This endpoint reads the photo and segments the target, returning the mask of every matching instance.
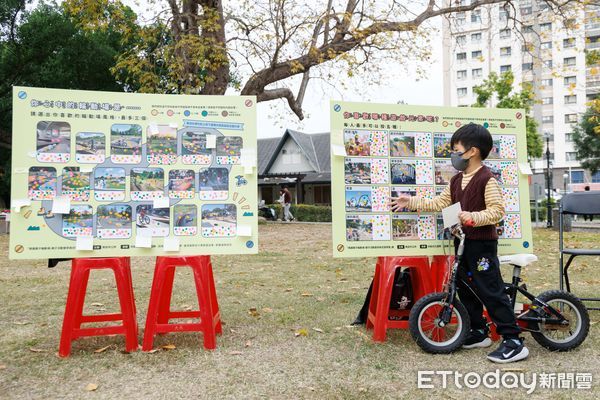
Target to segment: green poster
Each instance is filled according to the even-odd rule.
[[[24,87],[15,87],[13,91],[13,127],[10,259],[170,255],[253,254],[257,252],[256,102],[254,97],[162,95],[61,90]]]
[[[461,108],[342,102],[331,101],[333,237],[333,255],[339,257],[442,255],[448,252],[449,233],[444,231],[441,213],[404,211],[392,213],[388,205],[389,199],[401,193],[430,198],[440,193],[456,172],[450,161],[450,138],[457,128],[470,122],[484,125],[493,136],[494,146],[485,163],[501,186],[506,212],[504,219],[496,227],[499,237],[499,252],[503,254],[532,252],[532,236],[529,202],[528,172],[524,111],[512,109]]]

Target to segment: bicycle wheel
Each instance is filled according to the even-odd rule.
[[[569,321],[568,325],[554,324],[542,322],[538,324],[539,332],[531,332],[534,339],[541,345],[553,351],[567,351],[576,348],[584,341],[588,334],[590,325],[589,315],[585,306],[577,297],[570,293],[557,290],[543,292],[537,298],[557,310]],[[544,310],[545,317],[549,318],[554,317],[549,311]]]
[[[457,300],[455,300],[450,321],[444,326],[440,326],[440,314],[446,305],[445,301],[447,293],[433,293],[423,297],[417,301],[411,310],[409,317],[409,326],[411,335],[421,349],[429,353],[450,353],[460,348],[464,342],[470,329],[470,320],[465,307]]]

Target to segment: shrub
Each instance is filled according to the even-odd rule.
[[[331,222],[332,216],[332,210],[330,206],[321,206],[302,204],[293,204],[290,210],[292,214],[298,221],[311,222]],[[275,209],[278,218],[282,218],[282,206],[279,204],[273,204],[268,206]]]

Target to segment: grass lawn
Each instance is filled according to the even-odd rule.
[[[25,398],[29,399],[204,398],[300,398],[389,399],[428,398],[444,399],[499,398],[563,399],[600,397],[599,385],[600,345],[599,312],[591,312],[592,327],[588,338],[581,347],[570,353],[550,353],[525,334],[531,354],[527,361],[500,367],[485,360],[488,349],[461,351],[451,355],[431,355],[421,352],[406,331],[389,331],[387,343],[374,344],[365,328],[348,328],[361,305],[374,269],[375,259],[335,259],[331,258],[330,225],[277,224],[260,226],[260,255],[246,257],[222,256],[213,258],[217,290],[224,322],[224,335],[218,338],[217,351],[203,351],[198,334],[171,334],[157,338],[156,346],[171,344],[176,348],[148,354],[143,353],[123,354],[124,342],[121,337],[86,338],[75,341],[71,358],[62,360],[56,356],[69,276],[69,265],[64,263],[49,271],[43,261],[7,261],[8,236],[0,237],[2,255],[0,285],[0,399]],[[497,369],[528,373],[592,372],[594,380],[592,390],[557,390],[538,389],[530,396],[523,389],[475,391],[455,388],[453,384],[443,391],[437,378],[437,389],[417,390],[417,370],[452,370],[486,373]],[[537,230],[535,234],[536,253],[541,259],[523,274],[533,294],[558,287],[556,232]],[[86,300],[86,311],[91,314],[113,312],[118,309],[114,279],[109,273],[95,271],[92,275]],[[600,257],[581,258],[571,270],[578,295],[597,295],[600,287]],[[133,273],[140,327],[142,332],[153,271],[153,259],[137,258],[133,260]],[[189,309],[194,305],[193,284],[189,270],[181,269],[175,281],[174,308]],[[578,246],[598,247],[598,233],[576,233],[569,235]],[[94,392],[85,391],[88,384],[98,385]],[[111,346],[100,354],[93,351]]]

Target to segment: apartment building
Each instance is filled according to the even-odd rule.
[[[546,169],[545,153],[547,140],[549,144],[553,189],[566,189],[582,190],[585,185],[595,183],[600,190],[600,172],[593,175],[583,169],[577,159],[572,136],[572,126],[586,109],[586,103],[600,93],[600,67],[586,64],[586,50],[600,49],[600,8],[572,9],[566,18],[560,18],[541,0],[520,0],[514,2],[515,7],[500,4],[486,5],[472,11],[454,14],[443,21],[443,41],[444,104],[450,106],[469,106],[475,102],[476,97],[473,89],[487,78],[490,72],[502,73],[511,70],[515,78],[515,87],[520,88],[522,84],[531,84],[537,100],[531,114],[539,123],[539,133],[544,139],[544,157],[530,161],[534,172],[532,188],[541,193],[545,187],[544,176]],[[454,4],[466,5],[471,0],[453,1]]]

